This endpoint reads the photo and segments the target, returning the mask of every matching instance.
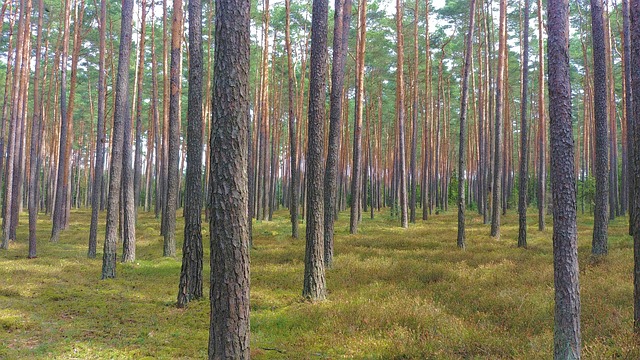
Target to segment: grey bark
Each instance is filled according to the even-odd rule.
[[[465,197],[466,160],[467,131],[468,89],[469,76],[471,68],[471,60],[473,52],[473,40],[475,12],[475,0],[471,0],[469,11],[469,26],[466,38],[464,66],[462,84],[460,116],[459,156],[458,169],[458,222],[457,247],[465,249],[465,212],[466,208]]]
[[[554,224],[553,229],[554,277],[555,294],[554,359],[581,359],[580,339],[580,300],[578,270],[575,176],[574,171],[574,144],[571,114],[571,93],[569,71],[569,5],[568,0],[549,0],[547,9],[548,29],[548,74],[551,162],[550,166]]]
[[[350,28],[352,0],[335,0],[335,7],[333,49],[333,61],[331,79],[330,108],[330,119],[329,140],[324,182],[324,261],[327,268],[332,267],[333,259],[334,225],[335,219],[337,190],[338,168],[341,138],[344,77],[344,70],[348,46],[348,37]]]
[[[212,123],[210,141],[210,177],[211,181],[210,192],[211,205],[210,212],[211,288],[210,292],[211,308],[211,320],[209,336],[209,359],[249,359],[249,256],[247,163],[248,125],[250,94],[249,88],[250,0],[216,0],[215,54],[213,88]]]
[[[109,193],[107,203],[106,231],[103,254],[102,279],[115,278],[116,274],[116,248],[120,209],[120,194],[122,178],[124,123],[128,111],[129,87],[129,66],[131,46],[131,38],[133,11],[133,0],[122,0],[120,45],[119,50],[117,75],[115,91],[115,100],[114,117],[112,131],[112,137],[111,160],[109,182]]]
[[[530,0],[525,0],[524,5],[524,18],[522,68],[522,83],[521,106],[520,114],[521,118],[521,125],[520,127],[521,139],[520,147],[521,147],[519,183],[519,197],[518,204],[519,222],[518,247],[527,247],[527,212],[528,202],[527,198],[528,192],[528,184],[529,176],[528,172],[529,160],[529,147],[528,132],[529,128],[528,121],[528,94],[529,72],[528,68],[529,56],[529,29],[530,7]]]
[[[608,112],[607,95],[606,66],[603,14],[603,5],[602,0],[591,0],[591,7],[594,71],[594,107],[596,138],[596,167],[595,171],[596,187],[594,217],[594,226],[592,242],[592,255],[607,255],[607,248],[609,213],[609,166],[608,159],[609,141],[607,116]]]
[[[202,298],[202,282],[203,250],[201,226],[202,191],[202,93],[203,63],[202,40],[202,5],[200,0],[189,0],[188,8],[189,20],[189,80],[188,95],[187,158],[186,183],[184,213],[185,222],[182,264],[177,303],[178,307],[184,307],[190,300]]]
[[[165,212],[164,217],[166,226],[164,235],[163,256],[168,257],[174,257],[176,254],[176,241],[175,237],[176,225],[176,214],[178,203],[179,181],[180,174],[179,169],[180,125],[181,118],[179,101],[181,76],[180,71],[182,34],[180,30],[182,21],[182,0],[174,0],[174,9],[172,23],[170,74],[170,91],[168,145],[168,160],[167,167],[168,171],[167,182]]]
[[[305,267],[302,297],[315,301],[324,300],[326,296],[323,241],[324,237],[324,201],[323,167],[325,107],[325,86],[327,66],[327,48],[328,4],[327,0],[313,0],[312,15],[309,94],[308,121],[308,139],[305,176],[307,180],[306,194],[307,198],[306,220],[307,224],[306,233]]]

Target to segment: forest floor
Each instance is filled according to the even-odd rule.
[[[289,238],[290,225],[286,210],[277,211],[273,221],[254,223],[254,247],[251,251],[251,354],[254,359],[402,358],[407,359],[547,359],[552,357],[553,316],[553,282],[551,217],[546,231],[537,231],[537,211],[529,209],[529,249],[517,249],[517,216],[513,210],[503,217],[502,236],[499,241],[489,237],[489,228],[475,212],[469,211],[466,251],[456,248],[456,211],[452,209],[402,230],[388,212],[377,214],[374,221],[365,213],[358,235],[348,235],[348,213],[342,213],[336,224],[335,267],[327,272],[328,300],[320,303],[304,302],[301,297],[305,238],[296,240]],[[186,310],[175,308],[181,258],[163,258],[159,222],[152,214],[140,212],[137,230],[137,262],[117,265],[117,280],[100,281],[103,232],[99,233],[98,259],[86,259],[90,210],[72,211],[70,228],[62,233],[59,243],[49,243],[50,223],[47,216],[40,215],[37,259],[27,260],[27,218],[22,216],[17,242],[0,252],[0,358],[54,359],[206,358],[210,308],[207,300],[192,302]],[[583,353],[585,359],[640,359],[640,342],[632,333],[632,238],[626,235],[627,221],[621,217],[610,224],[609,257],[595,262],[590,256],[592,218],[584,214],[579,217],[579,244]],[[208,294],[208,226],[204,223],[205,255],[205,294]],[[178,231],[178,246],[181,250],[182,231]],[[182,229],[182,218],[178,216],[178,229]],[[304,224],[299,231],[304,236]]]

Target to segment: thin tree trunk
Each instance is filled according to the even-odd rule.
[[[518,204],[519,224],[518,247],[527,247],[527,211],[528,203],[527,199],[529,174],[528,169],[529,162],[528,133],[529,128],[528,121],[528,112],[527,114],[529,72],[528,68],[529,56],[529,27],[530,5],[530,0],[525,0],[524,5],[524,19],[523,42],[522,65],[522,81],[521,108],[520,112],[521,120],[521,125],[520,130],[521,136],[519,187],[519,200]]]
[[[137,209],[140,205],[140,204],[142,169],[142,102],[143,104],[142,90],[144,74],[145,56],[145,45],[146,11],[146,0],[141,0],[141,21],[139,39],[139,50],[137,82],[136,120],[135,127],[136,131],[135,136],[135,148],[133,190],[134,197],[133,202],[135,211],[137,214]],[[147,153],[147,157],[150,157],[150,153]]]
[[[502,149],[503,137],[503,105],[506,97],[504,96],[505,84],[504,78],[505,74],[505,65],[507,53],[506,50],[506,0],[500,0],[500,18],[499,45],[496,96],[495,125],[494,167],[493,176],[493,194],[491,224],[491,237],[500,238],[500,218],[501,214],[503,159],[504,154]]]
[[[182,0],[174,0],[171,39],[170,94],[169,115],[168,172],[165,211],[165,219],[166,230],[164,235],[163,256],[168,257],[174,257],[176,254],[176,241],[175,237],[176,223],[176,213],[178,204],[179,182],[180,123],[181,119],[180,108],[180,87],[181,75],[180,70],[182,30],[181,32],[182,16]]]
[[[539,87],[538,92],[538,170],[538,189],[537,193],[538,199],[538,227],[539,231],[545,230],[546,188],[546,132],[547,134],[545,107],[544,72],[543,28],[542,11],[542,0],[538,0],[538,44],[539,64],[538,83]]]
[[[362,130],[364,99],[364,62],[366,43],[366,9],[367,5],[366,0],[361,0],[358,9],[358,35],[356,45],[356,90],[354,131],[353,138],[353,161],[351,183],[351,201],[350,224],[350,233],[355,234],[357,233],[361,210],[362,192]]]
[[[40,129],[42,122],[42,98],[40,84],[40,76],[41,71],[40,66],[41,58],[42,34],[44,11],[44,0],[38,0],[38,25],[36,45],[36,58],[34,80],[34,103],[33,107],[34,109],[31,133],[31,142],[29,158],[30,159],[29,176],[29,202],[28,206],[29,214],[29,251],[28,258],[33,258],[37,257],[36,240],[37,212],[38,212],[37,195],[39,166],[40,134]]]
[[[64,226],[64,214],[66,210],[64,194],[66,187],[64,183],[64,179],[65,167],[68,167],[68,162],[66,158],[66,151],[62,149],[62,146],[67,144],[68,130],[68,125],[66,87],[67,62],[69,45],[70,19],[70,12],[71,0],[65,0],[64,9],[64,18],[63,47],[60,68],[61,73],[60,82],[60,142],[59,140],[60,147],[58,161],[57,179],[55,201],[55,205],[53,211],[53,221],[51,241],[58,242],[60,232]],[[7,176],[7,185],[11,181]],[[11,203],[7,200],[7,204]]]
[[[407,173],[406,166],[405,143],[405,133],[404,94],[404,76],[403,72],[404,62],[404,45],[403,22],[403,13],[404,9],[403,0],[396,0],[396,19],[398,67],[397,72],[397,85],[396,92],[398,132],[399,146],[399,186],[401,225],[404,229],[408,227],[407,200],[407,181],[406,177]]]
[[[102,186],[104,166],[104,145],[106,141],[105,136],[105,113],[106,91],[106,63],[105,59],[106,41],[106,33],[105,29],[106,23],[106,0],[100,0],[100,14],[98,23],[99,29],[99,60],[98,101],[97,136],[96,145],[96,153],[95,170],[93,182],[92,203],[92,210],[88,251],[88,258],[96,258],[97,238],[98,214],[100,207],[100,199],[102,192]]]
[[[330,111],[330,119],[329,140],[324,182],[324,258],[325,266],[331,269],[333,261],[333,248],[335,215],[337,211],[336,206],[338,170],[339,155],[341,139],[344,77],[344,70],[348,48],[348,41],[351,17],[352,0],[336,0],[335,7],[333,49],[333,64],[331,78]],[[291,141],[291,146],[295,150],[295,142]],[[292,164],[295,164],[295,158],[292,154]],[[292,193],[297,185],[292,184]],[[292,169],[292,183],[294,178]],[[294,198],[297,202],[297,193]],[[290,100],[294,97],[290,94]],[[290,117],[292,112],[291,108]]]
[[[457,245],[460,249],[465,249],[465,212],[466,208],[465,197],[465,183],[467,167],[466,163],[467,151],[466,147],[467,143],[467,130],[468,88],[469,76],[471,68],[471,62],[473,51],[473,42],[475,11],[475,0],[471,0],[469,10],[469,26],[466,39],[461,96],[460,119],[459,153],[458,174],[458,222]]]
[[[182,264],[177,303],[178,307],[184,307],[190,300],[202,298],[202,286],[203,250],[201,226],[202,191],[202,101],[203,56],[202,51],[202,5],[200,0],[190,0],[188,5],[189,21],[189,76],[188,99],[187,156],[187,167],[184,214],[185,220]]]

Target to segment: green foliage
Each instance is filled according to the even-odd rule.
[[[280,210],[272,221],[254,224],[254,247],[251,254],[251,346],[253,359],[363,358],[450,359],[533,359],[550,358],[552,351],[553,303],[553,280],[551,226],[545,232],[529,231],[529,249],[516,248],[517,220],[514,211],[504,217],[501,241],[490,238],[480,216],[468,211],[468,246],[466,252],[455,248],[455,211],[434,216],[403,231],[385,212],[372,221],[365,215],[359,235],[348,235],[348,214],[342,213],[337,223],[335,267],[328,272],[329,301],[311,304],[300,299],[305,241],[289,238],[290,225],[286,210]],[[138,260],[132,264],[118,264],[118,279],[100,281],[100,259],[85,259],[89,211],[72,212],[71,225],[58,244],[48,243],[49,220],[43,215],[39,223],[39,258],[27,260],[26,227],[19,227],[18,241],[0,256],[0,357],[12,359],[81,358],[85,359],[206,358],[209,314],[208,300],[192,302],[185,311],[174,307],[181,260],[161,258],[162,239],[158,234],[159,222],[150,214],[141,212],[138,224]],[[610,227],[610,255],[598,264],[589,263],[591,217],[579,218],[579,246],[582,305],[583,352],[586,359],[619,358],[639,358],[640,351],[632,332],[632,287],[629,270],[632,265],[632,245],[625,221],[615,220]],[[205,256],[208,260],[208,226],[204,224]],[[530,211],[529,224],[535,224],[537,213]],[[205,260],[205,280],[209,261]]]

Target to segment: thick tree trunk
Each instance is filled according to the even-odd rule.
[[[115,92],[115,98],[114,119],[112,131],[112,142],[109,190],[107,210],[106,231],[103,254],[102,279],[115,278],[116,274],[116,249],[118,225],[120,212],[120,198],[122,174],[124,123],[127,112],[129,94],[129,67],[133,11],[133,0],[123,0],[122,7],[120,46],[118,60],[118,68]]]
[[[580,299],[578,273],[576,203],[574,164],[574,144],[571,114],[571,90],[570,86],[568,41],[569,35],[569,4],[567,0],[549,0],[547,12],[548,20],[548,44],[550,123],[551,145],[551,170],[554,224],[553,230],[555,304],[554,359],[580,359],[581,354],[580,343]]]
[[[466,208],[465,197],[465,186],[467,167],[466,163],[467,151],[467,130],[468,88],[469,76],[471,68],[471,62],[473,51],[473,40],[475,12],[475,0],[471,0],[469,11],[469,26],[466,38],[465,52],[461,94],[460,121],[459,151],[458,174],[458,222],[457,245],[460,249],[465,249],[465,212]]]
[[[603,15],[603,5],[602,0],[591,0],[592,35],[593,39],[594,81],[594,108],[596,132],[596,187],[593,236],[592,243],[592,255],[605,255],[608,251],[607,247],[609,214],[609,167],[608,158],[609,142],[607,117],[608,111],[607,94],[605,46]]]
[[[211,283],[210,293],[211,309],[209,340],[209,359],[249,359],[249,244],[247,200],[248,193],[246,169],[247,165],[247,123],[249,115],[249,90],[250,2],[246,0],[216,0],[216,43],[213,93],[211,145],[210,157],[211,201],[210,217]]]
[[[306,162],[307,189],[306,238],[305,265],[303,290],[302,297],[315,301],[320,301],[326,299],[326,291],[324,261],[324,201],[323,167],[325,108],[325,83],[327,67],[327,31],[328,5],[327,0],[313,0],[312,17],[309,91],[308,126],[308,140]]]

